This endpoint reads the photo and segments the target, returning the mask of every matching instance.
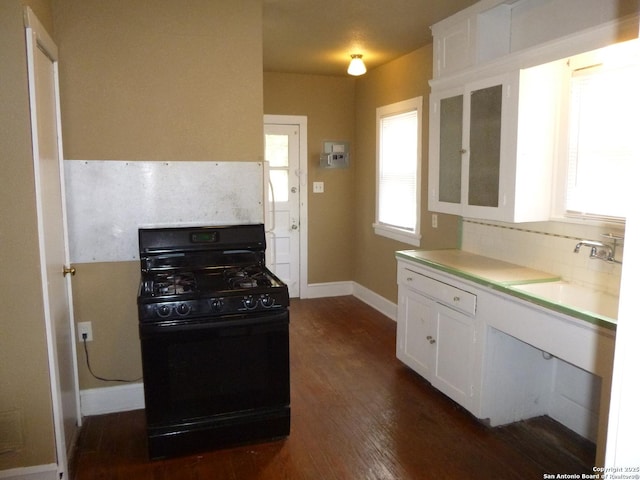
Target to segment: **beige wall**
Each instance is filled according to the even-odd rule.
[[[55,31],[61,59],[60,71],[63,146],[65,159],[99,160],[214,161],[261,161],[263,156],[262,3],[258,0],[238,0],[231,2],[192,1],[187,4],[170,0],[81,0],[54,0]],[[92,322],[94,340],[88,344],[92,368],[97,375],[109,378],[135,379],[141,376],[141,368],[136,299],[139,277],[139,262],[76,264],[77,274],[73,279],[75,322]],[[82,344],[78,346],[78,364],[81,390],[116,385],[95,380],[87,370]]]
[[[47,31],[51,37],[55,39],[55,34],[53,22],[52,0],[22,0],[22,4],[29,7],[34,13],[42,25]]]
[[[274,73],[264,73],[264,114],[289,115],[306,115],[308,120],[308,220],[309,224],[308,239],[308,279],[310,284],[326,282],[348,281],[353,278],[354,258],[356,247],[353,241],[355,219],[357,214],[354,205],[355,196],[353,187],[357,165],[360,160],[355,144],[355,79],[343,77]],[[324,140],[341,140],[350,142],[352,165],[346,169],[324,169],[319,167],[319,158]],[[324,182],[325,194],[313,194],[311,186],[314,181]]]
[[[87,160],[178,160],[259,161],[262,157],[262,6],[260,0],[239,0],[231,2],[196,0],[185,3],[172,0],[82,0],[55,0],[55,32],[62,60],[60,70],[62,122],[65,158]]]
[[[92,370],[99,377],[141,381],[142,373],[136,297],[140,279],[140,262],[114,262],[112,263],[89,263],[75,265],[77,273],[73,279],[74,313],[76,322],[91,322],[94,341],[87,343]],[[86,364],[84,345],[78,344],[78,353],[77,358],[80,389],[97,388],[122,384],[118,383],[99,381],[91,376]]]
[[[431,228],[431,213],[427,211],[428,143],[429,116],[428,111],[429,80],[432,76],[432,46],[428,45],[409,54],[369,72],[357,80],[356,91],[356,148],[360,155],[355,174],[355,202],[354,207],[357,212],[353,243],[357,245],[355,270],[353,280],[395,303],[397,298],[395,250],[418,248],[379,236],[374,234],[372,226],[375,220],[376,152],[376,108],[418,96],[423,96],[422,170],[421,225],[422,240],[419,249],[453,248],[458,244],[458,217],[438,214],[438,229]]]
[[[18,0],[3,0],[0,4],[0,59],[0,155],[2,182],[0,193],[0,263],[2,270],[0,277],[0,303],[3,309],[0,318],[0,444],[13,444],[16,448],[0,454],[0,470],[55,462],[55,451],[45,329],[38,257],[38,241],[27,78],[25,35],[23,20],[23,4],[33,4],[34,11],[45,20],[51,16],[46,2],[22,2]]]

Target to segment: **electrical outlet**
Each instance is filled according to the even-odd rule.
[[[77,325],[78,337],[79,341],[83,343],[83,335],[86,334],[86,341],[91,341],[93,340],[92,333],[92,326],[91,322],[79,322]]]
[[[313,182],[313,193],[324,193],[324,182]]]

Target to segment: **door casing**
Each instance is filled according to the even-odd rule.
[[[308,298],[308,184],[308,175],[307,118],[306,116],[279,115],[264,115],[264,124],[283,125],[295,125],[299,127],[299,157],[300,161],[298,174],[300,187],[299,196],[299,210],[300,214],[299,223],[299,238],[300,242],[299,255],[299,260],[300,270],[299,274],[300,298]],[[268,191],[265,187],[265,221],[268,214],[269,204]],[[267,169],[265,169],[265,176],[269,175]]]

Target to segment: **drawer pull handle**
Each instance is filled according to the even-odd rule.
[[[413,281],[413,278],[412,277],[408,277],[405,279],[409,282]]]
[[[426,339],[428,340],[430,344],[433,344],[437,341],[431,336],[427,336]]]
[[[460,301],[460,297],[458,296],[454,296],[453,299],[454,302],[458,302]]]

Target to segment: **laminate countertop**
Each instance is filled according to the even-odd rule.
[[[459,250],[452,249],[450,250],[409,250],[396,252],[397,257],[409,260],[481,283],[491,286],[495,284],[508,285],[527,283],[556,281],[561,280],[559,276],[549,273]]]
[[[566,284],[558,275],[456,249],[444,250],[405,250],[396,252],[396,258],[401,259],[442,271],[552,310],[575,317],[606,328],[615,330],[617,314],[617,297],[603,292],[589,291],[587,287],[574,286],[571,288],[581,288],[587,293],[581,297],[597,298],[599,303],[606,302],[609,307],[604,312],[590,306],[581,301],[577,303],[543,293],[531,292],[526,290],[527,285],[555,282]]]

